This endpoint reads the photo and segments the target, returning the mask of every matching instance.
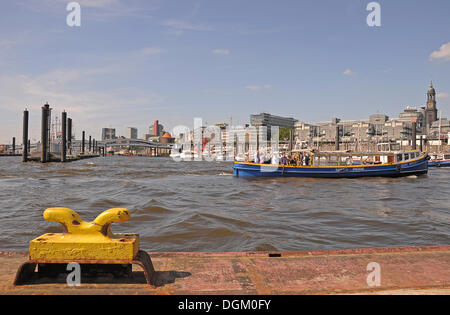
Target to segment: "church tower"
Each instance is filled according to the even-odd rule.
[[[427,93],[427,102],[425,112],[425,120],[427,129],[429,130],[433,122],[438,120],[437,116],[436,97],[436,92],[431,81],[430,87]]]

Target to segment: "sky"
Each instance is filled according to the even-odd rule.
[[[80,139],[82,130],[100,140],[102,127],[116,128],[116,134],[125,136],[127,127],[138,127],[139,138],[148,132],[148,128],[157,118],[169,132],[177,125],[193,126],[195,117],[201,117],[206,125],[233,120],[234,125],[248,123],[250,115],[262,112],[291,117],[306,122],[330,121],[334,116],[344,120],[367,119],[371,114],[384,113],[394,118],[408,106],[424,106],[431,76],[438,95],[438,107],[444,117],[450,116],[450,0],[379,0],[382,26],[369,27],[367,21],[369,0],[78,0],[81,10],[81,26],[70,27],[66,20],[71,11],[67,11],[68,0],[0,0],[0,143],[9,144],[15,136],[21,144],[22,130],[22,113],[25,108],[30,109],[30,139],[39,140],[40,108],[48,101],[56,117],[65,109],[73,120],[75,136]]]

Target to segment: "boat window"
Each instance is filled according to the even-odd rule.
[[[398,144],[394,144],[393,146],[393,150],[400,150],[401,146],[400,148],[400,144],[396,143]]]
[[[450,155],[444,155],[444,159],[447,160],[449,160],[450,159]]]
[[[409,160],[409,155],[407,152],[405,155],[405,160]]]
[[[397,161],[399,162],[403,160],[402,154],[398,154],[397,157]]]

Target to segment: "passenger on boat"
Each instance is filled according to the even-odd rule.
[[[273,153],[272,160],[272,164],[277,165],[279,165],[280,162],[278,153]]]
[[[305,166],[309,166],[310,160],[309,154],[307,152],[304,157],[304,164]]]
[[[296,159],[294,155],[292,155],[289,160],[290,160],[289,163],[289,165],[293,166],[297,165]]]
[[[352,157],[348,157],[346,160],[346,165],[351,166],[349,165],[353,165],[353,162]]]
[[[282,165],[289,165],[289,161],[285,154],[284,153],[280,161],[281,166]]]
[[[295,158],[295,165],[297,166],[301,166],[301,155],[299,154],[297,154]]]
[[[255,156],[254,163],[260,163],[260,158],[259,151],[257,151]]]

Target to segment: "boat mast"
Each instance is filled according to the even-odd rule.
[[[438,152],[441,153],[441,134],[442,118],[442,109],[440,112],[439,127],[439,143]]]

